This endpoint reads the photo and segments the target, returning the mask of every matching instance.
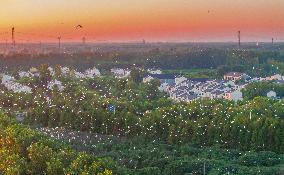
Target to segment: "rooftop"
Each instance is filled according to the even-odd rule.
[[[161,79],[174,79],[178,76],[174,74],[148,74],[148,76],[150,76],[154,78]]]
[[[244,74],[240,72],[229,72],[227,73],[223,76],[237,77],[241,76]]]

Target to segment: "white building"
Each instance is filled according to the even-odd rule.
[[[145,83],[149,82],[154,79],[152,76],[148,75],[147,76],[143,78],[143,83]]]
[[[170,85],[166,83],[162,83],[159,88],[158,86],[158,88],[160,91],[169,92],[170,90]]]
[[[33,76],[37,76],[38,77],[39,76],[39,72],[37,68],[33,67],[32,68],[31,67],[29,71]]]
[[[148,69],[147,71],[151,74],[162,74],[162,71],[158,69]]]
[[[61,81],[55,80],[54,80],[48,83],[48,89],[52,90],[54,86],[58,86],[57,87],[59,91],[63,91],[65,87],[63,86]]]
[[[85,72],[86,77],[90,78],[94,78],[96,76],[100,76],[101,75],[100,71],[96,68],[95,67],[92,69],[87,69]]]
[[[237,72],[229,72],[224,75],[224,80],[226,80],[231,81],[229,80],[233,81],[236,81],[241,79],[243,75],[243,73]]]
[[[177,85],[187,80],[187,78],[183,76],[179,76],[181,77],[176,77],[175,80],[175,84]]]
[[[53,68],[52,67],[48,67],[48,69],[50,73],[51,76],[54,76],[55,72]]]
[[[86,75],[80,72],[74,71],[75,77],[81,79],[86,78]]]
[[[224,99],[235,101],[235,102],[243,100],[243,96],[241,91],[237,90],[235,91],[230,91],[225,93],[224,95]]]
[[[22,78],[27,77],[31,77],[34,75],[29,72],[23,71],[21,71],[19,72],[18,73],[21,79]]]
[[[129,76],[130,76],[131,71],[127,69],[117,68],[113,68],[112,70],[111,68],[111,73],[117,78],[125,78]]]
[[[62,67],[61,70],[62,74],[65,75],[69,74],[70,73],[70,69],[67,67]]]
[[[266,77],[267,82],[268,81],[279,80],[283,80],[283,79],[282,75],[278,74],[276,74],[269,77]]]
[[[276,92],[271,90],[271,91],[268,92],[267,95],[268,98],[276,98],[277,96]]]
[[[15,78],[9,75],[2,75],[2,79],[1,83],[9,90],[13,91],[15,93],[31,93],[32,91],[33,90],[29,87],[16,82]]]

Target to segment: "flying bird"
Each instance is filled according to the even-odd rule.
[[[76,29],[83,28],[83,26],[82,25],[78,25],[77,24]]]

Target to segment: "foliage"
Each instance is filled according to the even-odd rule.
[[[245,89],[242,90],[244,98],[251,100],[252,99],[259,96],[267,96],[267,93],[270,91],[275,91],[277,96],[281,98],[284,97],[284,86],[283,84],[279,84],[268,82],[254,82],[256,83],[251,83],[247,85]]]
[[[81,155],[87,155],[79,152],[79,154],[68,151],[68,145],[51,140],[46,136],[40,134],[24,126],[10,122],[6,116],[0,114],[1,121],[4,121],[0,128],[1,132],[0,139],[0,173],[9,174],[45,174],[76,174],[76,172],[103,175],[111,175],[113,171],[109,169],[109,166],[115,169],[114,165],[108,164],[109,161],[102,160],[89,155],[87,157],[91,164],[87,164],[84,161],[79,164]],[[68,171],[70,168],[72,171]]]
[[[200,147],[188,144],[176,145],[169,145],[163,142],[147,143],[143,142],[142,139],[124,141],[115,144],[107,143],[102,143],[97,145],[92,152],[97,152],[102,156],[112,156],[118,164],[127,168],[127,174],[166,174],[170,175],[185,174],[203,174],[205,169],[206,174],[258,174],[275,174],[279,171],[279,167],[283,162],[283,155],[276,154],[272,152],[257,152],[243,151],[231,149],[224,149],[217,147]],[[248,160],[256,163],[248,164]],[[255,159],[251,158],[252,154]]]

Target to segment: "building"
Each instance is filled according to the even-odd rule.
[[[96,76],[101,76],[101,75],[100,71],[96,68],[95,67],[91,69],[87,69],[85,72],[86,77],[90,78],[94,78]]]
[[[19,71],[18,74],[20,78],[28,77],[32,77],[34,75],[29,72],[23,71]]]
[[[162,74],[162,71],[158,69],[148,69],[148,72],[151,74]]]
[[[211,95],[210,98],[211,99],[220,99],[224,97],[225,92],[221,90],[214,90],[216,91],[212,91],[210,95]]]
[[[269,77],[266,77],[267,82],[268,81],[279,80],[279,81],[283,80],[283,79],[282,75],[278,74],[276,74]]]
[[[161,86],[157,88],[161,91],[168,92],[169,92],[171,88],[171,85],[167,84],[168,83],[164,83],[160,85]]]
[[[17,82],[15,78],[9,75],[2,75],[2,77],[1,84],[2,84],[9,90],[13,91],[15,93],[32,93],[32,88],[29,87],[21,84]]]
[[[267,95],[268,98],[276,98],[277,96],[276,92],[271,90],[271,91],[268,92]]]
[[[237,72],[229,72],[224,75],[224,80],[231,81],[236,81],[241,79],[243,75],[243,73]]]
[[[33,76],[37,76],[38,77],[39,76],[39,72],[37,68],[32,67],[29,71]]]
[[[180,98],[179,96],[180,101],[185,101],[183,102],[191,103],[199,99],[197,95],[195,94],[185,93],[181,95],[180,94]]]
[[[31,68],[30,68],[29,72],[34,73],[38,73],[39,72],[37,68],[33,67]]]
[[[200,97],[196,94],[192,92],[188,89],[184,87],[185,88],[182,88],[175,90],[170,93],[170,98],[174,100],[175,101],[179,102],[184,101],[182,102],[192,103],[194,101],[198,100]]]
[[[235,80],[236,81],[240,79],[245,78],[245,74],[240,73],[236,72],[231,72],[224,75],[224,80],[211,80],[207,78],[196,78],[188,79],[182,76],[170,74],[149,74],[143,78],[143,82],[148,82],[154,79],[159,79],[161,83],[159,90],[167,92],[172,100],[179,102],[181,101],[185,102],[190,103],[199,99],[225,99],[235,101],[235,102],[243,100],[243,96],[241,91],[248,83],[240,83],[236,84]]]
[[[224,94],[224,99],[235,101],[235,102],[243,100],[242,92],[238,90],[234,91],[229,91]]]
[[[70,69],[67,67],[63,67],[62,66],[61,71],[63,75],[68,75],[70,73]]]
[[[51,80],[53,81],[49,82],[47,88],[48,86],[48,89],[52,90],[54,87],[55,85],[57,87],[59,91],[63,91],[65,87],[63,86],[61,81],[55,80]]]
[[[113,68],[112,70],[111,68],[111,73],[117,78],[128,78],[126,77],[130,76],[131,71],[127,69],[117,68]]]
[[[177,76],[173,74],[150,74],[146,75],[143,79],[144,84],[146,82],[148,82],[155,78],[160,80],[160,83],[163,84],[165,83],[169,85],[175,84],[175,79]]]
[[[152,76],[148,75],[143,78],[143,83],[145,83],[149,82],[154,79]]]
[[[187,78],[183,76],[178,76],[180,77],[176,77],[175,80],[175,84],[179,84],[187,80]]]

